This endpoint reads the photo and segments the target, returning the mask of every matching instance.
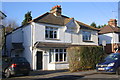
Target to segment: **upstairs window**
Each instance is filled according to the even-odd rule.
[[[45,33],[45,38],[50,39],[57,39],[58,28],[55,28],[46,26]]]
[[[83,41],[91,41],[91,32],[87,31],[83,31],[83,35],[82,33],[83,37]]]

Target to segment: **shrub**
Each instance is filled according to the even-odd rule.
[[[95,65],[100,62],[103,57],[104,57],[104,53],[102,47],[98,46],[81,46],[79,47],[71,47],[67,49],[68,55],[69,68],[71,72],[72,70],[72,72],[75,71],[84,70],[91,69],[95,69]]]

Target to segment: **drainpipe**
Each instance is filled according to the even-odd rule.
[[[32,31],[32,37],[31,35],[32,39],[32,43],[31,41],[32,45],[32,70],[34,68],[33,59],[33,55],[34,51],[33,53],[34,47],[34,41],[33,43],[34,39],[33,40],[34,36],[33,38],[34,34],[34,25],[35,24],[31,23]]]
[[[113,34],[112,38],[113,37],[112,49],[112,51],[114,51],[113,47],[114,49],[114,33],[111,34]]]

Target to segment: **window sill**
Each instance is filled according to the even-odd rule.
[[[83,40],[83,42],[92,42],[94,41],[87,40]]]
[[[47,40],[56,40],[60,41],[60,39],[56,39],[48,38],[44,38]]]
[[[69,62],[49,62],[52,64],[67,64]]]

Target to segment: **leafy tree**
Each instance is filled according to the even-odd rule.
[[[100,25],[96,28],[101,28],[107,25],[105,23],[104,25]]]
[[[103,26],[99,25],[98,26],[97,28],[101,28]]]
[[[91,23],[90,27],[91,26],[92,26],[96,28],[101,28],[105,26],[106,26],[106,24],[102,25],[98,25],[98,27],[95,22]]]
[[[25,14],[24,18],[25,16],[25,18],[22,23],[22,25],[26,25],[28,22],[32,20],[31,11],[29,11]]]
[[[108,25],[104,24],[103,27]]]
[[[97,27],[95,22],[93,22],[93,24],[92,22],[90,26],[92,26],[96,28]]]

